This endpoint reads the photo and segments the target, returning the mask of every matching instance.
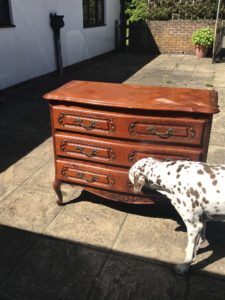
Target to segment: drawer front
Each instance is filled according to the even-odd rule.
[[[82,186],[89,186],[93,188],[98,188],[106,190],[128,193],[132,193],[132,186],[129,182],[128,175],[128,169],[124,169],[117,167],[109,167],[96,164],[86,163],[79,161],[73,161],[61,159],[56,159],[56,170],[57,178],[60,180],[77,184]]]
[[[62,108],[59,106],[53,108],[53,116],[54,128],[61,129],[65,130],[91,134],[104,135],[114,135],[115,131],[115,123],[111,116],[105,115],[103,113],[99,113],[88,109],[81,109],[77,107],[69,108]]]
[[[116,141],[108,139],[86,136],[75,134],[55,133],[56,156],[60,156],[69,157],[77,159],[85,160],[107,164],[111,164],[121,166],[125,166],[129,167],[141,158],[150,157],[150,156],[164,160],[169,160],[173,159],[180,160],[190,160],[201,161],[202,157],[202,151],[199,149],[175,147],[162,146],[146,144],[142,144],[137,142],[122,141],[120,140]]]
[[[150,140],[155,142],[168,143],[178,143],[185,144],[196,145],[200,146],[203,141],[203,136],[205,125],[206,124],[205,120],[182,119],[176,118],[163,118],[149,117],[147,121],[141,120],[135,121],[130,123],[128,130],[131,136],[135,139]]]
[[[200,149],[194,150],[190,148],[188,151],[188,149],[184,149],[178,148],[174,149],[172,148],[160,149],[156,147],[150,147],[148,150],[148,148],[144,150],[133,149],[129,154],[128,158],[131,166],[136,162],[141,159],[143,158],[152,157],[156,159],[163,160],[181,160],[198,161],[202,161],[202,152]]]
[[[136,140],[147,141],[151,141],[155,143],[172,144],[186,144],[198,146],[202,145],[207,121],[206,119],[179,118],[171,116],[171,117],[134,115],[102,111],[98,111],[76,107],[70,108],[66,108],[63,106],[53,106],[53,123],[54,128],[66,131],[72,131],[80,133],[86,133],[89,135],[95,135],[106,136]]]

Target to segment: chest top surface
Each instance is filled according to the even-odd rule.
[[[175,111],[211,114],[219,112],[217,101],[218,101],[218,96],[216,90],[207,90],[183,88],[176,88],[149,86],[133,85],[109,83],[82,81],[72,81],[49,93],[44,95],[45,100],[53,100],[63,102],[70,102],[78,105],[79,103],[96,106],[147,110]]]

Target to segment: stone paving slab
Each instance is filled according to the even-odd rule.
[[[8,192],[8,188],[11,187],[11,189],[14,185],[16,187],[23,183],[26,179],[31,177],[44,163],[41,159],[37,159],[26,157],[25,158],[20,160],[14,164],[5,171],[0,174],[0,187],[2,192],[0,196],[0,200],[3,199]]]
[[[43,161],[47,161],[51,159],[53,160],[54,155],[53,150],[53,146],[52,137],[51,137],[47,139],[37,147],[35,148],[25,156],[28,158],[40,159]]]
[[[83,200],[82,202],[78,202],[65,207],[58,217],[45,229],[45,234],[82,243],[86,245],[93,245],[97,247],[103,247],[106,249],[111,249],[125,220],[126,214],[118,210],[110,208],[106,206],[88,202]]]
[[[1,243],[0,252],[0,282],[2,282],[5,278],[16,265],[20,262],[22,257],[26,255],[37,240],[38,236],[27,231],[24,231],[20,229],[14,228],[12,226],[8,227],[1,224],[0,227],[0,239]],[[3,297],[1,297],[1,287],[0,289],[0,299],[6,299]]]
[[[49,191],[49,187],[51,187],[54,180],[55,174],[54,166],[54,162],[53,158],[51,158],[47,161],[46,161],[44,165],[35,172],[35,173],[22,183],[22,186],[26,187],[30,187],[38,189],[43,190]],[[48,149],[52,152],[52,149]]]
[[[224,116],[225,90],[222,79],[225,75],[224,64],[212,65],[210,58],[199,60],[189,55],[161,55],[154,59],[148,55],[124,54],[119,53],[68,68],[65,72],[64,79],[59,79],[54,73],[3,91],[1,96],[6,104],[0,112],[0,124],[4,130],[0,132],[7,143],[0,149],[6,158],[0,176],[0,237],[4,247],[0,246],[0,299],[124,299],[133,299],[137,300],[148,299],[224,299],[225,261],[225,226],[221,223],[209,224],[207,231],[208,244],[200,250],[191,273],[183,277],[175,275],[173,269],[174,265],[183,259],[187,236],[186,231],[173,207],[168,203],[161,206],[134,206],[102,200],[100,198],[66,185],[62,186],[67,206],[59,207],[55,204],[55,195],[51,188],[54,171],[52,143],[50,135],[50,120],[46,103],[40,98],[44,93],[53,89],[72,79],[103,81],[162,86],[195,87],[206,89],[218,88],[221,113],[214,117],[208,156],[208,162],[225,164]],[[18,142],[7,140],[7,134],[16,134]],[[17,112],[10,115],[11,108],[16,106]]]
[[[94,299],[102,300],[107,299],[111,300],[118,299],[163,299],[161,300],[177,299],[184,300],[186,294],[187,284],[185,279],[179,276],[175,276],[172,270],[159,265],[127,257],[126,256],[113,254],[108,259],[95,286],[94,290],[90,297],[91,300],[96,300]]]
[[[0,202],[0,219],[2,225],[11,226],[22,229],[39,233],[43,232],[45,229],[53,220],[59,213],[62,208],[56,205],[54,200],[55,198],[53,194],[42,190],[20,186],[12,193]]]
[[[219,300],[223,300],[224,298],[225,292],[224,285],[224,281],[217,279],[213,278],[205,277],[199,274],[194,274],[190,277],[189,284],[189,289],[187,300],[212,300],[214,299]]]
[[[207,161],[208,163],[217,164],[225,164],[225,154],[224,156],[225,151],[225,147],[223,145],[221,146],[211,145],[209,148],[208,152]],[[213,143],[213,140],[212,141]]]
[[[17,264],[13,272],[11,272],[1,286],[0,297],[2,299],[30,300],[49,299],[71,299],[84,300],[88,298],[89,291],[91,288],[106,259],[106,253],[74,244],[71,244],[51,239],[40,238],[30,250]],[[45,268],[48,263],[48,269]]]
[[[186,238],[182,231],[176,231],[176,228],[180,226],[176,221],[168,219],[150,217],[148,216],[145,217],[136,215],[128,215],[115,243],[113,250],[131,254],[137,256],[148,258],[151,260],[159,260],[163,262],[168,262],[176,264],[180,262],[184,259],[184,251],[186,244]],[[135,224],[135,230],[133,229]]]

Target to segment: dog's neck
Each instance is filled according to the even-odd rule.
[[[172,171],[167,170],[166,165],[168,164],[167,160],[166,162],[159,161],[155,160],[148,163],[148,168],[144,169],[143,173],[146,179],[146,186],[147,186],[152,189],[160,191],[163,191],[171,193],[175,184],[176,180],[176,176],[175,172],[170,172]],[[163,166],[165,162],[165,167],[163,168],[162,169],[162,164]]]

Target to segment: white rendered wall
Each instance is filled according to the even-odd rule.
[[[105,0],[105,20],[106,26],[90,28],[83,28],[83,23],[82,0],[11,0],[12,7],[13,23],[17,26],[14,28],[0,28],[0,90],[7,87],[50,72],[56,70],[55,56],[52,30],[49,24],[49,16],[50,12],[55,12],[59,15],[64,15],[65,26],[61,30],[61,41],[63,60],[63,65],[67,66],[75,63],[101,54],[109,51],[114,48],[114,28],[115,20],[119,20],[120,8],[119,0]]]

